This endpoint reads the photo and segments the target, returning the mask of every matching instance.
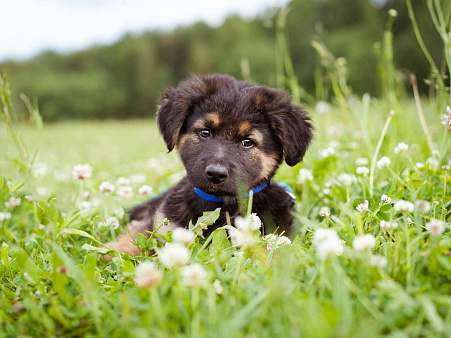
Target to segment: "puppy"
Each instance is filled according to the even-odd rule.
[[[190,221],[195,222],[205,212],[221,208],[220,218],[204,232],[205,236],[226,223],[226,212],[230,216],[232,223],[239,212],[239,201],[247,195],[242,193],[253,189],[252,212],[257,214],[262,220],[266,230],[289,234],[293,223],[293,201],[285,189],[270,180],[283,160],[292,167],[301,161],[312,139],[313,127],[309,117],[302,107],[293,104],[290,95],[283,91],[236,80],[229,76],[215,74],[210,76],[191,76],[174,89],[168,89],[157,112],[157,124],[170,152],[176,147],[188,174],[175,186],[160,196],[130,210],[129,234],[121,236],[117,242],[110,246],[122,252],[134,255],[140,254],[133,242],[138,232],[148,236],[154,225],[160,226],[167,217],[170,225],[159,228],[159,232],[164,233],[177,227],[188,227]]]

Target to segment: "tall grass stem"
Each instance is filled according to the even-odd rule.
[[[380,150],[381,146],[386,134],[391,121],[395,113],[394,110],[391,110],[384,126],[378,142],[372,158],[370,173],[370,193],[371,197],[373,197],[374,191],[373,192],[374,186],[374,177],[376,164],[377,160]]]

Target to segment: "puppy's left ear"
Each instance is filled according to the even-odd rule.
[[[181,82],[177,88],[169,88],[164,94],[161,100],[161,104],[157,113],[157,123],[160,131],[166,143],[168,150],[171,151],[175,146],[179,136],[180,131],[184,122],[196,104],[203,100],[206,96],[211,94],[211,92],[216,90],[211,77],[193,75]]]
[[[306,111],[301,106],[293,104],[291,96],[286,92],[265,87],[260,87],[256,90],[255,97],[255,103],[257,107],[265,113],[269,120],[270,126],[274,134],[279,140],[283,148],[284,156],[285,160],[288,165],[293,166],[302,161],[307,149],[310,144],[313,137],[314,128],[310,118]]]

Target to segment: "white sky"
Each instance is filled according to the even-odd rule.
[[[66,52],[81,49],[96,43],[109,43],[118,39],[127,32],[141,32],[147,29],[169,29],[201,20],[205,21],[212,25],[219,25],[228,14],[237,13],[245,17],[252,17],[269,7],[286,4],[288,0],[0,0],[0,61],[7,59],[23,59],[28,58],[44,50],[51,49],[62,52]]]

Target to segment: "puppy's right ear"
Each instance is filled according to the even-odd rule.
[[[176,89],[171,88],[166,91],[162,98],[162,103],[157,112],[157,123],[160,131],[166,143],[168,150],[171,151],[176,145],[182,125],[191,112],[194,106],[199,103],[207,96],[216,90],[212,77],[204,77],[193,75],[188,78],[189,79],[182,81]]]

